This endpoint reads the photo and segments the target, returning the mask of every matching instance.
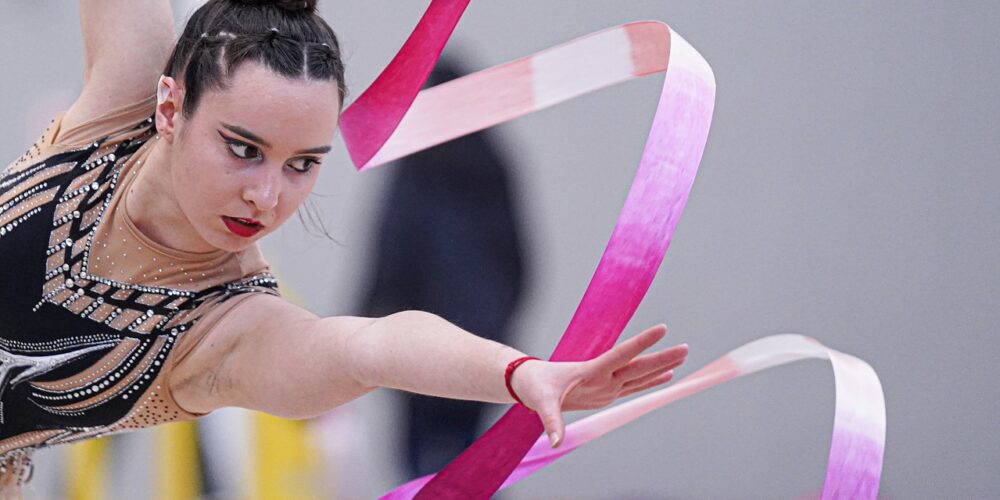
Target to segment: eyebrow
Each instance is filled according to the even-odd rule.
[[[225,123],[221,123],[222,126],[232,132],[242,136],[265,147],[270,148],[271,144],[257,135],[242,127]],[[303,154],[324,154],[329,152],[333,148],[328,145],[327,146],[315,147],[297,151],[295,153],[296,155]]]

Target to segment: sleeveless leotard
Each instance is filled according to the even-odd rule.
[[[167,382],[172,368],[199,343],[223,315],[254,293],[277,294],[277,285],[256,245],[241,252],[188,253],[161,246],[141,233],[129,217],[123,199],[156,138],[152,117],[155,101],[151,98],[112,111],[70,130],[60,130],[61,116],[55,119],[36,144],[0,174],[0,477],[26,463],[33,449],[200,416],[183,410],[173,399]]]

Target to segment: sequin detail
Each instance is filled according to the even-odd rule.
[[[106,272],[116,268],[99,237],[115,194],[123,181],[123,167],[156,136],[150,117],[126,131],[127,140],[99,139],[82,148],[60,152],[41,159],[42,149],[34,145],[31,160],[19,159],[0,175],[0,251],[41,240],[36,257],[24,253],[20,259],[44,262],[39,268],[19,269],[33,286],[38,300],[21,305],[0,304],[0,423],[0,466],[30,455],[31,449],[119,432],[179,418],[178,409],[167,402],[159,377],[180,338],[195,325],[207,309],[246,292],[277,294],[277,281],[267,272],[198,289],[170,286],[135,269],[128,279],[113,278]],[[184,265],[152,258],[143,264],[158,272],[175,269],[178,276],[188,276]],[[36,327],[35,322],[61,328]]]

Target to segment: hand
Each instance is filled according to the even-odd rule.
[[[601,408],[613,402],[617,399],[668,382],[673,376],[673,369],[683,363],[688,352],[686,344],[639,356],[639,354],[663,338],[666,332],[665,325],[656,325],[623,342],[594,359],[583,362],[563,362],[527,361],[514,371],[511,382],[514,391],[528,408],[538,413],[552,446],[557,447],[562,441],[565,426],[561,411]]]

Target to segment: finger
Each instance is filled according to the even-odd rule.
[[[667,365],[683,362],[688,353],[688,347],[685,343],[667,349],[637,357],[614,373],[614,377],[619,380],[629,381],[636,378],[641,377],[653,372],[662,372]]]
[[[625,397],[669,382],[673,377],[673,369],[656,376],[642,384],[630,388],[622,392],[618,397]]]
[[[679,360],[662,366],[661,366],[656,369],[624,381],[621,386],[622,390],[627,390],[640,385],[644,384],[660,375],[672,370],[684,363],[684,360]]]
[[[663,338],[666,332],[666,326],[662,324],[650,328],[627,340],[619,344],[595,359],[600,367],[606,369],[616,369],[623,366],[643,351],[650,347]]]
[[[675,367],[669,366],[661,370],[646,374],[641,377],[631,380],[621,386],[621,392],[629,391],[638,387],[643,387],[651,381],[655,380],[659,377],[661,377],[666,373],[672,372]]]
[[[550,442],[551,448],[556,448],[562,443],[565,427],[561,412],[559,401],[552,399],[548,399],[543,404],[538,413]]]

